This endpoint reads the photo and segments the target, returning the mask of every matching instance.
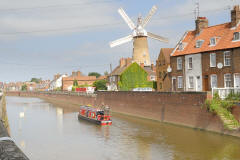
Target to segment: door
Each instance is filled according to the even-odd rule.
[[[201,81],[200,76],[197,76],[196,79],[196,91],[201,91]]]
[[[176,91],[176,78],[174,76],[172,79],[172,90],[175,91]]]
[[[209,81],[208,76],[207,74],[204,78],[204,91],[209,91]]]
[[[235,74],[234,77],[234,88],[240,88],[240,74],[238,73],[239,74]]]

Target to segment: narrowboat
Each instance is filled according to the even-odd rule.
[[[102,109],[97,109],[90,106],[80,106],[79,115],[78,113],[78,117],[79,121],[81,119],[89,121],[95,123],[99,125],[111,125],[112,123],[111,117],[109,111],[110,110],[109,107],[105,107]]]

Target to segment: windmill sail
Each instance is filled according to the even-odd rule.
[[[147,16],[144,20],[142,24],[142,27],[145,27],[150,20],[151,18],[155,13],[157,9],[158,8],[154,5],[149,12]]]
[[[110,42],[110,47],[112,48],[119,45],[126,43],[132,40],[134,38],[132,37],[134,36],[130,35],[119,39],[112,42]]]
[[[166,38],[158,35],[156,35],[150,32],[147,32],[148,37],[152,38],[153,39],[157,40],[168,43],[170,41]]]
[[[136,28],[136,27],[132,21],[121,7],[118,11],[119,13],[127,24],[130,28],[132,30]]]

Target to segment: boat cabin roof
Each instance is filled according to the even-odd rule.
[[[90,107],[91,106],[80,106],[80,109],[87,110],[94,112],[96,112],[103,111],[103,110]]]

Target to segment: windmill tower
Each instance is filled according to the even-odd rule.
[[[132,57],[134,62],[137,62],[138,64],[143,63],[145,67],[146,66],[150,66],[151,64],[149,52],[147,39],[148,37],[150,38],[164,42],[168,42],[168,39],[154,34],[150,32],[148,32],[143,28],[147,25],[151,18],[155,13],[157,9],[156,5],[155,7],[154,5],[144,20],[143,21],[141,16],[138,17],[137,23],[136,26],[121,7],[118,11],[119,13],[132,31],[133,31],[132,34],[129,35],[125,37],[119,39],[109,43],[111,48],[128,42],[133,41],[133,55]]]

